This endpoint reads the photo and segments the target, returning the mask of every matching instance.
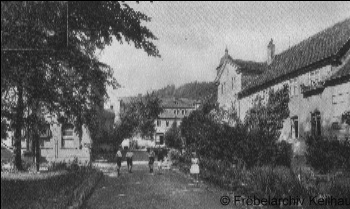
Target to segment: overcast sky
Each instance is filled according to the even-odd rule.
[[[129,5],[151,17],[152,22],[144,24],[160,39],[154,42],[158,48],[162,57],[158,58],[150,57],[142,50],[137,50],[133,45],[121,44],[115,42],[98,55],[101,61],[106,63],[113,67],[115,77],[123,87],[109,92],[113,104],[117,97],[137,95],[139,93],[144,93],[153,89],[158,89],[170,84],[180,85],[192,81],[213,81],[215,77],[215,70],[227,46],[229,53],[233,58],[257,61],[266,61],[266,47],[272,37],[276,46],[276,54],[283,51],[316,33],[345,19],[350,17],[350,2],[152,2],[140,2],[140,4],[130,3]]]

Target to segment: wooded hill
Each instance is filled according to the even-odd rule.
[[[196,100],[206,101],[208,100],[212,102],[216,102],[217,96],[217,87],[211,82],[199,82],[195,81],[195,82],[188,83],[180,86],[176,88],[175,85],[169,85],[161,89],[157,90],[154,91],[157,96],[161,98],[170,98],[168,97],[184,98]]]

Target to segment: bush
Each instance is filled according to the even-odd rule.
[[[43,206],[42,208],[67,208],[69,203],[72,199],[72,197],[75,193],[75,191],[79,186],[90,187],[90,182],[84,183],[92,175],[98,172],[94,170],[81,169],[78,171],[69,171],[63,170],[59,171],[39,173],[27,173],[23,172],[12,174],[1,174],[1,206],[7,208],[39,208],[37,207],[31,207],[28,205],[35,205],[36,202]]]
[[[173,123],[171,127],[165,134],[165,142],[166,146],[172,148],[180,150],[181,149],[183,145],[180,132],[180,128],[177,127],[175,123]]]
[[[170,149],[168,153],[168,155],[173,164],[175,164],[179,163],[180,158],[181,154],[180,151],[179,151],[175,149]]]
[[[250,191],[255,195],[266,198],[270,196],[271,197],[281,198],[291,196],[302,196],[307,197],[307,191],[302,185],[299,181],[295,174],[292,172],[290,168],[285,167],[281,166],[277,167],[265,166],[260,167],[255,167],[249,171],[248,179],[247,183]]]
[[[291,167],[291,164],[293,155],[292,144],[289,143],[285,141],[280,141],[282,142],[277,143],[277,151],[276,155],[275,164],[278,166],[285,166],[289,168]]]
[[[335,178],[332,182],[331,180],[331,185],[328,193],[334,197],[350,197],[350,176],[338,176],[340,177],[335,177]]]
[[[308,164],[312,166],[315,169],[323,173],[331,172],[331,171],[339,169],[350,169],[350,143],[340,141],[335,139],[331,140],[324,137],[318,137],[308,136],[306,141],[307,145],[306,159]]]

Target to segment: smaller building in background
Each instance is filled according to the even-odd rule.
[[[162,108],[165,110],[160,114],[155,122],[156,129],[155,138],[155,145],[158,146],[165,146],[164,136],[168,129],[170,129],[174,123],[177,127],[178,126],[180,125],[184,117],[188,117],[192,111],[198,109],[201,103],[198,101],[189,99],[181,98],[164,98],[166,99],[162,99]]]

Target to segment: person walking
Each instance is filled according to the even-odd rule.
[[[122,148],[120,146],[116,154],[117,168],[118,177],[120,175],[120,171],[122,159],[122,151],[121,153]]]
[[[159,147],[158,150],[157,161],[158,159],[158,170],[161,171],[162,169],[162,165],[164,160],[163,149]]]
[[[190,169],[190,173],[195,176],[195,182],[197,185],[198,187],[199,179],[199,160],[195,151],[194,153],[193,151],[191,160],[192,164]]]
[[[155,157],[155,153],[153,149],[154,148],[150,148],[149,155],[149,165],[150,173],[153,173],[153,168]]]
[[[131,173],[132,173],[133,157],[133,153],[128,147],[127,149],[126,158],[127,162],[128,172]]]

